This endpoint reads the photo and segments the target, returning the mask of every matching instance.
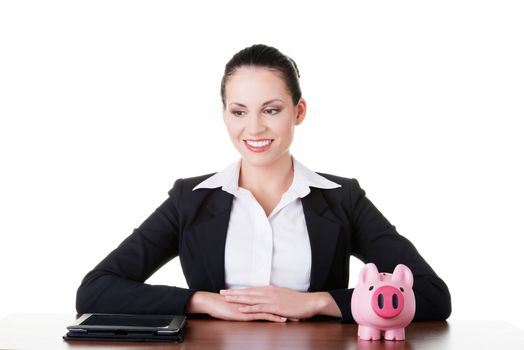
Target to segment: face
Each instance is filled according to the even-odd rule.
[[[285,156],[289,156],[289,151],[293,138],[295,125],[299,125],[305,117],[306,105],[305,100],[301,98],[296,107],[293,103],[291,95],[288,91],[284,80],[280,77],[279,73],[263,67],[240,67],[228,80],[225,86],[225,101],[226,105],[223,111],[223,118],[230,137],[234,145],[241,155],[243,161],[255,166],[268,166]]]

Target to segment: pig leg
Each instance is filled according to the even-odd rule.
[[[403,328],[398,328],[400,329],[396,329],[386,330],[385,332],[385,336],[384,336],[386,340],[404,340],[405,338],[405,329]]]
[[[358,327],[358,337],[363,340],[378,340],[382,337],[381,336],[380,330],[373,328],[360,325]]]

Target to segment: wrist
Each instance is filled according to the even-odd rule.
[[[214,293],[207,292],[203,291],[196,291],[191,297],[188,302],[186,308],[186,314],[206,314],[209,309],[209,303]]]
[[[341,313],[339,308],[332,296],[327,292],[313,292],[314,298],[313,297],[314,302],[314,310],[316,315],[325,315],[337,317],[341,317]]]

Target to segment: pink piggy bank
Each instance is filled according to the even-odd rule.
[[[385,340],[405,340],[405,328],[413,319],[416,307],[415,298],[412,288],[413,284],[413,276],[411,270],[403,264],[398,264],[394,270],[393,274],[379,272],[375,264],[369,262],[361,270],[358,283],[353,292],[351,303],[351,309],[353,317],[358,324],[358,338],[365,340],[373,340],[380,339],[383,332]]]

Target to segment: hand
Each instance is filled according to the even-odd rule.
[[[283,316],[292,321],[298,321],[302,319],[311,317],[317,314],[321,306],[323,296],[316,293],[310,293],[300,292],[287,288],[270,285],[268,286],[250,288],[221,290],[220,294],[224,296],[226,301],[234,305],[243,304],[243,306],[238,308],[239,311],[246,314],[251,314],[264,313]]]
[[[244,305],[242,304],[227,302],[223,296],[216,293],[204,292],[199,291],[194,293],[188,303],[186,310],[187,314],[202,313],[206,313],[213,317],[225,320],[238,321],[243,321],[264,320],[276,322],[286,322],[287,319],[277,314],[262,312],[244,313],[238,310]]]

